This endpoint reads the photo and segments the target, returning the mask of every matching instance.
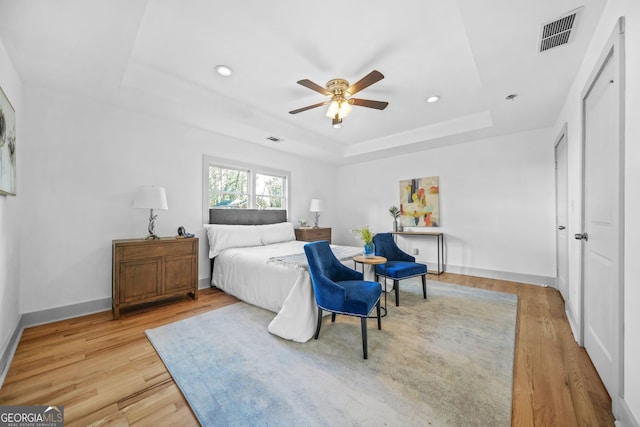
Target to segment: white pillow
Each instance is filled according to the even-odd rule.
[[[258,246],[262,245],[261,238],[256,226],[252,225],[233,225],[211,224],[202,224],[207,231],[209,243],[209,258],[213,258],[218,255],[221,251],[228,248]]]
[[[262,243],[264,245],[295,240],[295,236],[293,224],[289,222],[285,222],[281,223],[261,225],[256,226],[260,234]]]

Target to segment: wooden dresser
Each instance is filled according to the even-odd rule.
[[[331,228],[326,228],[320,227],[318,228],[297,228],[293,231],[295,231],[296,240],[309,242],[321,240],[328,240],[331,244]]]
[[[114,319],[118,319],[120,315],[120,309],[132,305],[154,301],[168,297],[180,295],[189,295],[194,299],[198,299],[198,238],[177,238],[169,237],[155,240],[134,239],[124,240],[113,240],[112,245],[112,306]]]

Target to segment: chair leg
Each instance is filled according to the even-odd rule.
[[[363,355],[364,359],[368,359],[368,355],[367,336],[367,317],[362,317],[361,320],[362,337],[363,349]]]
[[[380,301],[379,299],[376,306],[377,310],[377,314],[378,330],[381,330],[381,310]]]
[[[426,284],[426,274],[424,275],[422,275],[422,281],[423,293],[424,299],[427,299]]]
[[[334,323],[336,318],[336,313],[332,313],[332,323]]]
[[[393,281],[394,285],[395,295],[396,302],[396,306],[399,306],[399,283],[398,279]]]
[[[323,310],[319,307],[318,308],[318,313],[317,326],[315,334],[314,339],[318,339],[322,321],[322,314]]]

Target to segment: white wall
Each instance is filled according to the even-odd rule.
[[[447,271],[458,271],[491,277],[500,276],[517,278],[534,283],[555,284],[555,242],[554,225],[555,205],[553,132],[549,129],[539,130],[493,138],[339,168],[338,182],[343,186],[338,190],[341,216],[336,225],[336,240],[344,244],[359,244],[348,231],[368,223],[377,232],[391,231],[393,220],[387,211],[390,206],[399,204],[399,180],[439,175],[440,195],[441,227],[434,229],[444,232],[446,236]],[[413,238],[401,242],[405,249],[419,248],[420,253],[417,258],[430,264],[436,260],[435,242]]]
[[[625,303],[624,326],[625,331],[624,344],[624,376],[623,409],[630,412],[636,423],[640,423],[640,366],[637,362],[640,358],[640,340],[637,332],[640,328],[640,311],[635,307],[635,303],[640,300],[640,265],[637,261],[640,257],[640,226],[636,218],[640,208],[640,194],[637,189],[640,178],[640,125],[640,56],[640,2],[636,0],[609,0],[579,72],[556,124],[557,133],[566,121],[568,128],[569,177],[570,211],[569,234],[581,232],[580,206],[582,202],[581,193],[581,163],[582,143],[581,114],[581,94],[614,28],[619,17],[624,16],[626,20],[625,43],[625,72],[626,76],[625,123],[625,242],[624,295]],[[579,319],[579,308],[581,295],[580,280],[580,242],[574,241],[570,246],[570,270],[569,292],[570,308]]]
[[[3,370],[3,354],[19,321],[19,272],[18,255],[20,247],[18,233],[18,208],[20,200],[23,161],[22,156],[22,140],[21,81],[7,54],[3,44],[0,39],[0,86],[16,111],[16,160],[17,174],[16,181],[18,197],[8,196],[0,196],[0,377]]]
[[[335,185],[335,168],[260,146],[96,103],[90,99],[26,85],[23,90],[24,128],[21,152],[23,175],[20,183],[22,238],[20,289],[21,293],[21,314],[111,297],[111,239],[143,237],[147,234],[148,211],[133,208],[132,203],[139,184],[152,184],[166,187],[169,211],[157,211],[156,232],[162,236],[176,235],[177,226],[182,225],[200,237],[199,278],[209,277],[209,265],[202,221],[202,154],[266,165],[291,172],[292,188],[291,220],[309,216],[308,208],[311,197],[329,197]]]

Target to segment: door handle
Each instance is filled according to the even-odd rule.
[[[588,233],[584,232],[586,233],[579,233],[574,235],[575,239],[579,240],[583,240],[588,241]]]
[[[561,225],[559,226],[558,227],[559,230],[564,230],[566,227],[562,225]]]

